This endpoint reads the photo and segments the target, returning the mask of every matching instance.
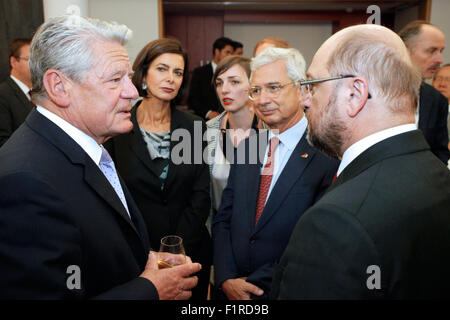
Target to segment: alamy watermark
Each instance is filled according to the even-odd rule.
[[[367,267],[366,272],[366,273],[370,275],[367,279],[366,284],[366,285],[369,290],[380,289],[381,289],[381,270],[379,266],[377,265],[371,265]]]
[[[66,285],[69,290],[73,290],[75,289],[80,290],[81,288],[81,270],[79,266],[75,265],[71,265],[67,267],[66,272],[69,276],[68,276],[66,281]]]
[[[371,5],[367,8],[366,12],[367,14],[371,14],[371,16],[367,19],[366,24],[375,24],[380,25],[381,23],[381,10],[379,6],[377,5]]]
[[[195,121],[193,133],[186,129],[180,128],[171,132],[171,141],[173,145],[170,156],[171,161],[176,165],[185,164],[200,164],[204,163],[211,164],[222,164],[226,162],[232,164],[253,164],[262,163],[266,153],[267,139],[262,138],[255,129],[251,129],[247,132],[242,129],[227,129],[227,135],[229,132],[233,136],[248,136],[246,143],[241,142],[236,149],[230,139],[221,139],[222,131],[219,129],[209,129],[203,132],[201,121]],[[225,151],[225,157],[215,157],[218,143],[220,148]],[[216,148],[208,148],[204,142],[216,145]],[[272,133],[277,134],[277,130],[272,130]],[[259,130],[260,135],[264,130]]]

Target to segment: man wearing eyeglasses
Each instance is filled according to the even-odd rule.
[[[253,102],[256,115],[266,123],[269,129],[257,135],[253,135],[238,146],[235,161],[231,168],[227,186],[223,193],[221,206],[213,222],[215,284],[228,299],[267,299],[275,264],[280,258],[296,223],[306,209],[315,203],[330,185],[339,163],[328,157],[309,145],[306,140],[306,130],[308,123],[303,113],[302,103],[304,98],[299,81],[305,78],[305,61],[297,49],[268,48],[251,61],[252,72],[249,96]]]
[[[335,181],[320,200],[305,213],[297,224],[273,277],[271,297],[277,299],[409,299],[450,298],[450,173],[440,160],[434,156],[422,133],[415,125],[414,112],[422,79],[420,74],[414,66],[402,41],[393,31],[378,25],[358,25],[341,30],[326,41],[318,50],[307,73],[309,79],[302,82],[308,94],[304,103],[308,122],[308,139],[312,144],[328,154],[341,160]]]
[[[11,42],[9,50],[9,56],[11,69],[10,76],[7,80],[0,85],[0,147],[6,142],[11,135],[23,122],[33,107],[30,94],[31,86],[31,75],[28,63],[31,39],[17,39]]]

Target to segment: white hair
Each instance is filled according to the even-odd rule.
[[[43,77],[46,71],[50,69],[54,69],[60,71],[69,78],[79,83],[95,63],[94,47],[94,43],[102,41],[115,42],[121,45],[125,45],[131,37],[132,32],[127,26],[118,24],[114,22],[107,22],[99,20],[70,15],[67,15],[51,19],[40,26],[32,40],[30,48],[30,58],[29,62],[33,88],[33,98],[37,101],[48,96],[43,85]]]
[[[291,80],[296,81],[302,80],[306,78],[305,72],[306,64],[304,59],[301,53],[297,49],[291,48],[281,48],[269,47],[264,50],[258,55],[251,60],[251,70],[252,72],[267,64],[280,60],[284,60],[287,71],[287,75]]]

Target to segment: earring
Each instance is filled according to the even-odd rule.
[[[143,90],[147,90],[147,86],[145,82],[142,84],[142,88]]]

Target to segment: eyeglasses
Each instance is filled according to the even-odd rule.
[[[439,82],[445,82],[450,83],[450,77],[445,77],[440,76],[436,77],[434,81]]]
[[[277,98],[279,95],[282,89],[287,86],[292,84],[297,85],[298,81],[292,81],[285,84],[272,84],[266,85],[262,88],[258,86],[251,87],[248,91],[249,95],[249,99],[253,101],[260,99],[262,91],[263,90],[269,95],[273,98]]]
[[[302,92],[305,94],[309,94],[308,93],[312,94],[314,93],[313,86],[315,84],[333,80],[337,80],[341,79],[357,77],[354,75],[340,75],[338,76],[330,77],[326,78],[312,79],[302,80],[301,79],[300,84],[302,88]],[[371,97],[370,92],[368,95],[368,99],[372,98]]]

